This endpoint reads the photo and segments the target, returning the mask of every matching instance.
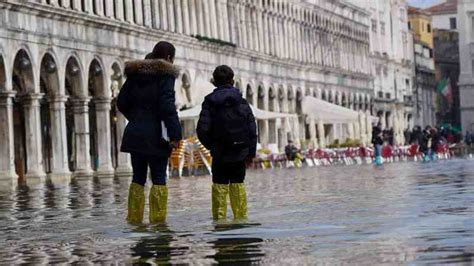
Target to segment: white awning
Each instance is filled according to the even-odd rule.
[[[289,118],[296,117],[296,115],[284,113],[274,112],[262,110],[250,105],[253,113],[256,119],[259,120],[269,120],[281,118]],[[179,119],[182,120],[197,120],[199,117],[201,110],[202,106],[201,105],[197,105],[192,108],[178,112]]]
[[[358,123],[360,113],[351,109],[336,105],[320,99],[311,96],[307,96],[303,98],[302,105],[302,109],[303,113],[307,115],[311,118],[317,121],[323,121],[327,123]],[[370,120],[374,122],[379,119],[376,117],[370,116]]]

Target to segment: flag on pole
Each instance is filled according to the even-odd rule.
[[[437,91],[445,97],[449,105],[451,105],[453,102],[453,95],[452,90],[451,83],[449,78],[439,81],[437,87]]]

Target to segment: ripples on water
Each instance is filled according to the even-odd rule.
[[[86,262],[95,263],[125,263],[142,262],[154,264],[175,263],[251,262],[269,264],[283,264],[345,263],[358,264],[391,263],[474,263],[474,163],[466,159],[426,164],[405,163],[388,165],[379,168],[360,166],[250,172],[247,179],[250,215],[250,220],[244,223],[213,224],[210,218],[210,177],[200,177],[173,179],[169,181],[170,195],[168,224],[160,226],[130,226],[124,222],[129,179],[71,180],[52,180],[35,184],[31,179],[28,185],[15,185],[0,182],[0,264],[30,263],[34,264]]]

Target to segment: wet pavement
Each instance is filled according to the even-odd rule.
[[[330,167],[281,170],[251,171],[247,178],[250,218],[247,222],[215,224],[210,220],[210,178],[202,176],[169,180],[170,195],[168,224],[161,226],[130,226],[125,223],[128,179],[62,180],[58,179],[37,183],[30,181],[28,185],[13,185],[0,182],[0,264],[99,263],[129,264],[139,262],[154,264],[167,263],[195,263],[204,264],[220,262],[278,264],[341,264],[458,263],[472,265],[474,260],[474,161],[462,159],[432,163],[399,163],[376,168],[369,166]]]

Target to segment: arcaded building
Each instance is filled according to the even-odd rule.
[[[213,69],[220,64],[229,64],[236,71],[236,85],[253,106],[273,118],[258,121],[260,146],[283,148],[289,138],[307,147],[323,147],[337,139],[342,142],[347,138],[359,139],[366,145],[370,139],[370,117],[373,101],[373,80],[370,67],[369,29],[370,14],[363,9],[346,1],[206,0],[28,0],[7,0],[0,3],[0,178],[7,179],[18,176],[41,177],[46,175],[107,176],[130,174],[131,169],[128,155],[119,152],[120,141],[126,122],[115,106],[115,99],[125,78],[123,74],[124,65],[127,60],[143,58],[158,40],[167,40],[175,44],[177,51],[176,63],[182,70],[176,85],[177,109],[184,110],[200,105],[204,94],[213,89],[209,81]],[[332,121],[310,113],[316,109],[318,100],[329,104],[320,112],[341,115],[342,119]],[[185,133],[192,134],[193,122],[183,121]],[[332,106],[338,111],[331,113]]]

